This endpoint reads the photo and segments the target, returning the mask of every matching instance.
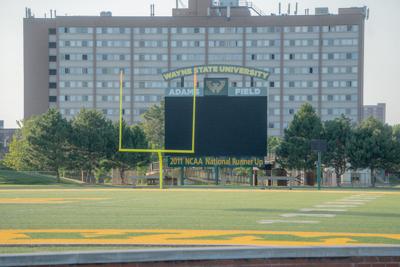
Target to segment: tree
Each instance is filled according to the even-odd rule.
[[[111,121],[105,118],[103,114],[97,111],[82,109],[72,121],[72,128],[73,132],[70,139],[71,151],[71,158],[75,166],[86,172],[86,182],[94,183],[95,181],[93,174],[94,170],[99,167],[102,160],[111,158],[115,150],[115,135],[113,126]]]
[[[152,148],[164,149],[165,125],[165,118],[164,113],[165,115],[164,101],[161,101],[160,105],[154,105],[147,110],[143,115],[143,129]]]
[[[58,182],[60,181],[60,170],[65,164],[67,152],[67,143],[71,130],[70,125],[66,119],[62,118],[62,115],[56,109],[51,109],[42,115],[37,117],[27,133],[26,138],[28,145],[28,153],[30,153],[30,158],[31,164],[39,170],[52,171],[56,173]]]
[[[352,131],[351,120],[343,115],[342,116],[333,120],[327,121],[324,123],[325,133],[325,138],[327,142],[327,150],[323,158],[325,164],[335,169],[337,185],[340,186],[341,180],[341,176],[346,172],[348,159],[347,152],[347,148],[350,141]]]
[[[9,152],[5,155],[4,160],[4,164],[8,167],[12,169],[20,171],[25,170],[33,170],[34,168],[30,162],[29,158],[28,149],[29,145],[26,138],[26,133],[28,130],[28,126],[34,118],[30,118],[32,119],[27,119],[18,123],[20,128],[15,132],[9,145]]]
[[[375,169],[386,169],[391,167],[395,161],[396,155],[396,148],[392,133],[392,128],[386,124],[383,123],[374,118],[370,117],[362,122],[359,126],[354,129],[348,149],[349,160],[352,169],[369,168],[371,172],[371,178],[372,186],[375,187],[376,182]]]
[[[395,148],[394,162],[393,171],[396,173],[400,174],[400,124],[396,125],[395,124],[392,128],[393,132],[393,136]]]
[[[110,163],[113,168],[117,168],[119,171],[120,177],[123,184],[125,183],[125,174],[126,170],[133,169],[139,166],[142,166],[150,162],[150,154],[146,153],[126,153],[118,152],[118,142],[116,142],[115,152],[110,160]],[[124,147],[131,148],[148,148],[148,143],[144,132],[142,128],[138,125],[133,126],[129,127],[123,121],[122,134],[122,141]],[[115,140],[119,140],[119,126],[117,123],[114,127],[115,131]]]
[[[283,140],[277,152],[278,160],[282,167],[291,169],[304,170],[305,173],[315,170],[316,155],[311,150],[311,139],[320,139],[323,135],[323,127],[320,119],[311,105],[307,103],[302,105],[298,112],[294,116],[292,121],[287,129],[285,129]]]
[[[267,152],[270,157],[272,157],[272,155],[275,155],[280,146],[282,141],[281,138],[274,136],[269,136],[267,142]]]

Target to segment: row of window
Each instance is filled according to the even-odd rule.
[[[181,48],[198,47],[205,47],[205,43],[204,41],[194,40],[174,40],[172,41],[171,42],[171,47],[175,48],[177,47]]]
[[[69,54],[61,54],[61,60],[64,61],[82,61],[93,60],[93,54],[91,53],[84,54],[78,53],[73,53]],[[50,57],[52,57],[51,55]],[[51,59],[50,61],[52,61]]]
[[[284,53],[284,60],[318,60],[320,54],[316,53]],[[101,61],[130,61],[130,54],[96,54],[96,60]],[[348,59],[355,60],[359,57],[357,53],[325,53],[322,55],[324,60],[343,60]],[[143,61],[168,61],[168,55],[164,54],[134,54],[134,60]],[[261,61],[280,60],[280,54],[267,53],[265,54],[247,54],[246,56],[248,61]],[[242,61],[242,55],[238,54],[209,54],[209,60],[214,61]],[[201,61],[206,59],[204,54],[172,54],[172,60],[181,61]],[[61,61],[82,61],[93,60],[93,54],[81,54],[78,53],[74,54],[61,54]],[[351,73],[351,72],[336,68],[330,67],[324,73]],[[49,62],[56,62],[57,58],[56,56],[49,56]]]
[[[89,67],[61,67],[60,70],[61,75],[92,75],[93,73],[93,68]]]
[[[322,67],[322,73],[325,74],[357,74],[358,72],[358,67],[352,67],[349,66],[345,67]]]
[[[293,102],[294,101],[300,102],[309,101],[318,101],[318,96],[316,95],[286,95],[283,97],[283,101],[287,102],[289,101]],[[353,95],[347,94],[349,95],[322,95],[321,97],[322,101],[357,101],[358,99],[357,95]],[[275,102],[280,102],[280,95],[274,95],[270,96],[270,101]]]
[[[78,114],[80,110],[80,108],[74,108],[66,109],[62,108],[61,110],[60,108],[60,113],[65,116],[74,116]],[[99,111],[103,113],[105,115],[119,115],[119,109],[99,109]],[[130,110],[128,109],[124,109],[122,110],[123,115],[130,115]]]
[[[318,60],[319,58],[319,54],[317,53],[285,53],[284,56],[284,60]]]
[[[134,56],[134,60],[141,61],[168,61],[168,55],[166,54],[135,54]],[[174,57],[174,56],[175,55],[171,56]]]
[[[91,95],[60,95],[60,102],[92,102],[93,100],[93,96]],[[159,102],[162,98],[162,96],[158,95],[135,95],[134,97],[134,101],[137,102]],[[97,102],[119,102],[119,95],[97,95],[96,98]],[[125,102],[130,102],[131,100],[131,96],[127,95],[122,97],[124,103]],[[56,102],[57,97],[55,96],[50,96],[49,98],[50,102]]]
[[[93,47],[93,41],[89,40],[60,40],[59,43],[60,47],[73,47],[71,48],[78,47]]]
[[[290,40],[284,40],[284,46],[289,47],[295,47],[293,46],[300,47],[306,47],[315,46],[319,46],[319,39],[292,39]]]
[[[356,52],[339,52],[335,53],[323,53],[322,55],[322,59],[325,60],[358,60],[358,53]]]
[[[96,60],[101,61],[128,61],[131,59],[131,55],[129,54],[107,54],[99,53],[101,54],[96,54]]]
[[[130,47],[130,41],[128,40],[99,40],[97,41],[96,42],[96,46],[99,47]]]
[[[281,41],[279,40],[247,40],[246,42],[246,46],[249,47],[278,47],[281,45]]]
[[[122,71],[125,75],[129,75],[130,73],[130,68],[128,67],[98,67],[100,68],[96,68],[96,74],[101,75],[113,75],[120,74]]]
[[[97,95],[96,98],[98,102],[119,102],[119,95]],[[131,101],[131,97],[129,96],[123,96],[122,100],[124,101],[122,102],[129,102]]]
[[[297,75],[318,74],[318,67],[316,66],[312,66],[314,67],[287,67],[283,68],[283,72],[284,74]]]
[[[358,39],[324,39],[323,42],[323,46],[357,46],[358,44]]]
[[[143,40],[141,41],[134,41],[134,47],[139,48],[159,48],[161,47],[166,48],[168,47],[168,43],[167,41],[155,40]],[[172,41],[171,43],[173,43]]]
[[[319,39],[293,39],[291,40],[284,40],[284,46],[289,47],[302,47],[319,46]],[[323,46],[358,46],[358,39],[323,39]],[[247,47],[279,47],[281,44],[280,40],[249,40],[245,42]],[[97,47],[130,47],[130,40],[99,40],[95,42]],[[209,47],[243,47],[243,42],[239,40],[209,40]],[[90,40],[59,40],[60,47],[92,47],[94,42]],[[171,43],[171,47],[205,47],[205,42],[200,40],[173,40]],[[168,47],[168,41],[154,40],[143,40],[141,41],[134,41],[134,47]]]
[[[204,61],[205,59],[205,55],[203,54],[173,54],[172,56],[172,60],[179,61]]]
[[[60,95],[60,102],[92,102],[93,100],[93,96],[91,95]]]
[[[98,81],[96,82],[96,86],[97,88],[110,89],[115,89],[120,87],[120,82],[118,81]],[[126,82],[124,81],[122,85],[124,89],[125,88],[129,88],[131,87],[131,83],[130,82]]]
[[[61,67],[59,72],[63,75],[88,75],[93,74],[93,68],[89,67]],[[130,73],[130,68],[126,67],[103,67],[99,68],[96,68],[96,74],[103,75],[116,75],[120,73],[122,71],[124,74],[129,75]]]
[[[322,87],[325,88],[357,88],[358,86],[358,82],[356,81],[322,81]]]
[[[141,81],[139,82],[135,82],[134,84],[134,88],[145,89],[147,88],[152,89],[161,88],[166,88],[168,87],[168,83],[167,82],[151,81]]]
[[[93,82],[91,81],[61,81],[59,82],[60,88],[89,88],[89,89],[93,88]]]
[[[359,32],[359,25],[332,25],[330,26],[322,26],[322,32]],[[286,33],[310,33],[314,32],[316,33],[320,31],[319,26],[290,26],[288,27],[283,27],[283,31]],[[60,34],[93,34],[93,27],[59,27],[58,30]],[[131,28],[121,27],[96,27],[96,34],[127,34],[131,32]],[[243,33],[244,27],[209,27],[208,30],[210,34],[228,34]],[[171,33],[176,34],[190,34],[205,33],[205,27],[171,27]],[[168,34],[168,28],[164,27],[147,27],[145,28],[133,28],[134,33],[139,34]],[[246,33],[277,33],[282,31],[281,27],[275,27],[245,27]],[[49,34],[55,34],[55,29],[49,29]]]
[[[209,54],[208,57],[210,61],[241,61],[242,59],[242,55],[240,54]]]

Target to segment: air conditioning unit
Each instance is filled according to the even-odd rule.
[[[100,14],[101,17],[111,17],[112,16],[112,12],[108,11],[102,11]]]
[[[220,0],[220,6],[239,6],[239,0]]]
[[[327,7],[318,7],[320,8],[315,8],[315,15],[329,15],[329,8]]]

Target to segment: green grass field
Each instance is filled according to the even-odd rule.
[[[400,191],[359,190],[355,191],[324,190],[319,192],[315,190],[286,190],[194,189],[166,189],[168,190],[94,187],[89,188],[68,184],[52,187],[53,183],[48,188],[42,185],[39,189],[34,186],[18,188],[0,185],[0,252],[5,253],[35,251],[71,250],[71,247],[56,247],[60,245],[76,245],[78,250],[85,245],[101,246],[120,248],[121,246],[194,245],[309,245],[400,244]],[[0,184],[8,174],[0,171]],[[43,247],[30,247],[36,245]]]

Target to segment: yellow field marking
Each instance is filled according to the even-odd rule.
[[[75,202],[83,200],[106,200],[109,198],[0,198],[0,204],[49,204],[68,203]]]
[[[4,188],[4,190],[0,187],[0,193],[13,192],[111,192],[118,191],[141,192],[210,192],[233,192],[238,193],[243,192],[262,193],[266,194],[271,193],[309,193],[340,194],[381,195],[400,195],[400,191],[350,191],[342,190],[338,191],[330,190],[304,190],[300,189],[288,190],[284,189],[280,190],[272,189],[263,190],[257,189],[229,189],[209,188],[205,189],[199,188],[173,188],[160,190],[155,188],[107,188],[85,189],[59,189],[55,188],[49,189],[10,189]]]
[[[373,242],[364,243],[358,240],[358,238],[382,238],[392,240],[392,243],[400,243],[400,234],[345,233],[319,232],[298,232],[276,231],[236,230],[189,230],[157,229],[131,230],[109,229],[87,230],[55,229],[45,229],[43,230],[34,229],[30,230],[0,230],[0,245],[63,245],[68,244],[72,245],[93,244],[109,245],[113,244],[118,245],[234,245],[257,246],[325,246],[350,245],[379,244],[383,245],[382,241],[373,243]],[[46,237],[34,238],[35,234],[45,235]],[[75,234],[70,238],[64,236],[69,234]],[[77,233],[82,238],[76,238]],[[51,237],[52,233],[57,236]]]

